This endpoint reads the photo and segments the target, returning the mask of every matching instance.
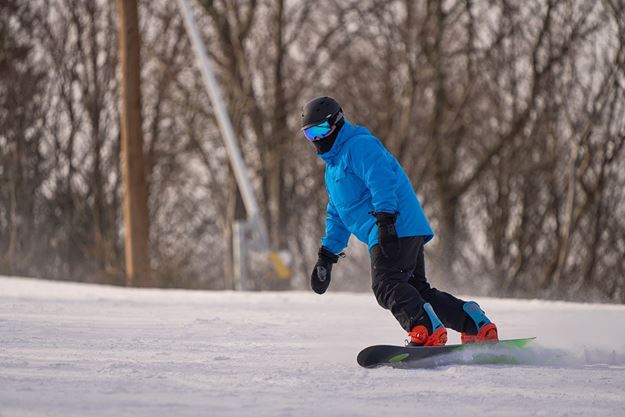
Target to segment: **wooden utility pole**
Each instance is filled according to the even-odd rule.
[[[140,82],[140,43],[137,0],[117,0],[117,6],[119,30],[119,58],[121,70],[121,147],[123,190],[123,210],[125,237],[125,251],[127,286],[153,286],[150,270],[148,253],[149,231],[149,223],[147,203],[147,189],[143,149]]]

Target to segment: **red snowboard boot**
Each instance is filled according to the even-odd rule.
[[[422,308],[426,313],[422,320],[423,324],[415,325],[409,333],[410,339],[409,346],[442,346],[446,344],[447,340],[447,331],[440,320],[437,316],[429,303],[425,303]]]

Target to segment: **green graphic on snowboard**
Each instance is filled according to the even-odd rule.
[[[392,357],[387,361],[390,363],[392,363],[399,362],[409,357],[410,355],[407,353],[402,353],[404,354],[399,354]]]

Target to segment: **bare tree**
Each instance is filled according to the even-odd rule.
[[[36,57],[35,44],[30,36],[38,31],[39,20],[37,14],[29,4],[16,1],[7,1],[0,4],[0,254],[0,267],[8,274],[30,275],[36,272],[30,265],[36,262],[39,248],[35,236],[37,226],[35,218],[37,192],[46,175],[42,154],[38,139],[43,127],[41,121],[44,112],[40,103],[46,101],[43,99],[47,74]]]

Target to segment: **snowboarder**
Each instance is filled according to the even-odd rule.
[[[489,320],[475,301],[466,302],[430,286],[425,275],[424,246],[433,236],[432,230],[409,180],[399,163],[366,128],[350,124],[337,101],[330,97],[317,97],[304,106],[302,117],[302,130],[305,136],[316,148],[318,156],[326,162],[325,180],[329,201],[327,207],[325,235],[322,239],[317,261],[311,276],[311,287],[317,294],[323,294],[330,284],[332,267],[339,259],[352,233],[368,247],[371,261],[372,289],[380,306],[390,310],[399,323],[408,333],[411,346],[438,346],[446,344],[448,327],[460,332],[462,343],[496,342],[498,338],[496,325]]]

